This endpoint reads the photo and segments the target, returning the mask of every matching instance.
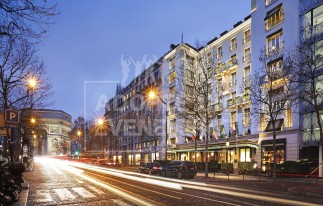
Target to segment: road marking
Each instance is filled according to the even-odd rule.
[[[50,194],[49,190],[36,190],[35,199],[37,203],[49,202],[53,201]]]
[[[62,189],[54,189],[54,190],[62,201],[68,200],[72,200],[76,198],[75,197],[68,189],[64,188]]]
[[[112,202],[117,205],[122,206],[130,206],[130,205],[118,199],[112,199]]]
[[[82,187],[76,187],[71,189],[73,190],[73,191],[77,193],[83,198],[92,198],[96,197],[95,195],[86,190]]]
[[[104,192],[94,187],[90,186],[88,188],[95,192],[96,192],[96,193],[101,195],[102,194],[106,194]]]
[[[83,183],[85,182],[81,180],[76,178],[75,181],[77,181],[79,183]]]

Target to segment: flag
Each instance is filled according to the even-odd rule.
[[[196,136],[192,135],[192,142],[195,142],[195,137]]]
[[[212,138],[217,139],[216,131],[214,129],[212,136]]]

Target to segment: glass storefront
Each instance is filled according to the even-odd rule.
[[[261,142],[261,168],[263,172],[271,170],[271,163],[275,162],[274,161],[274,155],[273,140],[266,140]],[[277,139],[276,142],[276,163],[279,164],[285,163],[284,162],[286,158],[286,139]]]

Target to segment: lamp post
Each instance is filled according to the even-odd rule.
[[[81,141],[80,138],[82,134],[82,133],[79,129],[76,133],[80,142],[81,145]],[[76,144],[77,153],[79,156],[80,152],[78,146],[78,144]],[[80,149],[81,151],[81,146]]]
[[[228,138],[227,137],[226,144],[226,170],[228,177],[228,181],[229,179],[229,174],[228,159],[228,148],[230,143],[229,142]]]
[[[104,139],[102,133],[104,125],[104,119],[100,117],[101,118],[98,118],[96,122],[97,122],[97,125],[99,129],[99,131],[101,130],[102,145],[103,159],[105,158],[105,154]]]
[[[167,125],[167,118],[168,114],[167,107],[167,101],[164,101],[159,95],[156,90],[153,89],[148,92],[148,98],[151,102],[152,101],[156,100],[156,97],[158,97],[162,103],[166,106],[166,113],[165,120],[166,118],[165,127],[165,162],[167,162],[167,144],[168,140]]]

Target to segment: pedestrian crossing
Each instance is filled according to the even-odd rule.
[[[57,196],[58,197],[60,201],[71,201],[78,200],[82,199],[95,198],[101,195],[106,194],[103,191],[97,188],[92,186],[87,186],[89,187],[81,187],[63,188],[48,190],[36,190],[33,196],[33,199],[38,203],[46,203],[55,202],[55,196]]]

